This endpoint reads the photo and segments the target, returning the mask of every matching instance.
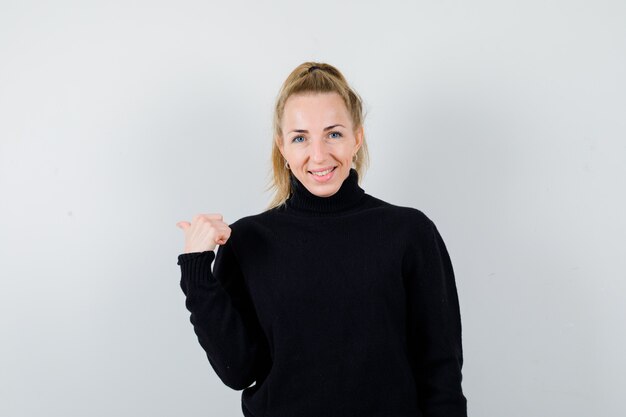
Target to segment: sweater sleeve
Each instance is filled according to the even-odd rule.
[[[417,385],[419,406],[425,417],[467,417],[466,399],[461,387],[463,360],[460,309],[452,264],[444,242],[434,223],[429,220],[427,225],[417,232],[418,237],[408,248],[403,260],[403,271],[407,293],[408,327],[408,340],[412,369]]]
[[[242,273],[229,240],[225,245],[219,246],[217,253],[210,251],[180,254],[178,260],[181,270],[180,286],[186,297],[185,304],[190,313],[190,319],[199,343],[206,353],[210,364],[223,383],[233,389],[240,390],[247,388],[257,379],[259,369],[266,357],[266,351],[262,336],[262,331],[255,315],[253,306],[245,288]],[[215,264],[211,272],[211,263],[215,258]]]

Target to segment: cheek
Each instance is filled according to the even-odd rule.
[[[346,145],[344,149],[342,150],[344,159],[348,160],[352,160],[353,156],[355,152],[355,146],[351,145]]]
[[[291,161],[294,161],[291,163],[295,164],[299,163],[301,161],[305,158],[305,153],[300,149],[290,149],[284,153],[285,157]]]

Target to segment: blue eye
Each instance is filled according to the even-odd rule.
[[[292,140],[292,142],[301,143],[301,141],[296,140],[299,139],[305,139],[301,136],[296,136],[298,137],[294,137]]]
[[[339,132],[333,132],[329,135],[336,135],[334,134],[339,135],[333,138],[338,138],[342,137],[342,134]]]

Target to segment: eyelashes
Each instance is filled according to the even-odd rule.
[[[333,139],[338,139],[344,136],[339,132],[332,132],[328,135],[330,136],[335,135],[337,136],[331,137]],[[297,139],[304,139],[304,137],[302,136],[297,136],[293,138],[291,142],[294,143],[301,143],[303,142]]]

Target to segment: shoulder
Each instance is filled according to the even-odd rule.
[[[435,226],[430,217],[422,210],[414,207],[393,204],[370,195],[366,194],[367,199],[370,201],[370,205],[382,215],[386,217],[391,221],[401,223],[404,227],[412,229],[428,230]]]

